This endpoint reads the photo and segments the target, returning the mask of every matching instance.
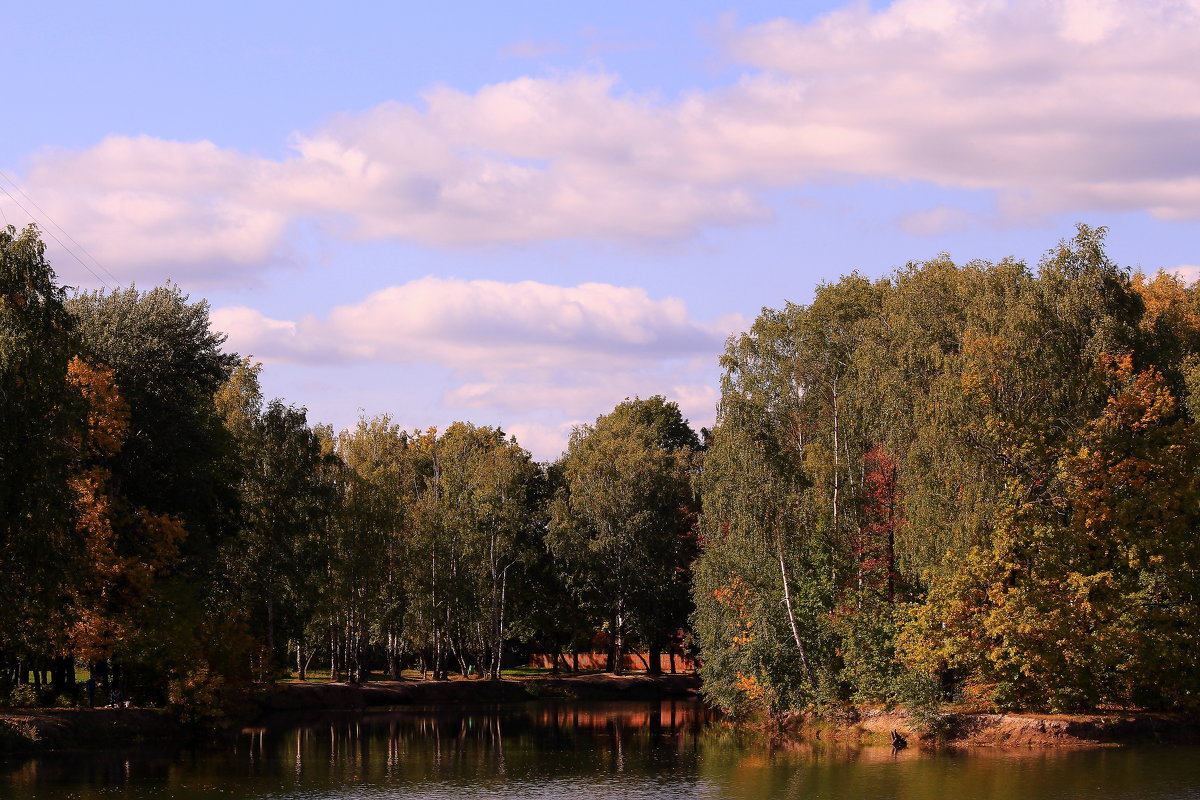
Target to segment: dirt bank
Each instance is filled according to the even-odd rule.
[[[695,675],[629,676],[590,674],[555,677],[535,677],[497,681],[475,680],[376,682],[360,685],[321,682],[281,683],[249,700],[245,713],[218,726],[188,726],[163,709],[13,709],[0,711],[0,752],[87,749],[154,742],[176,742],[220,738],[222,731],[236,730],[247,718],[260,719],[279,713],[330,710],[349,710],[398,705],[445,706],[528,701],[545,697],[604,700],[651,700],[674,697],[696,697],[700,681]]]
[[[641,675],[617,676],[605,674],[511,679],[496,681],[474,680],[379,682],[360,685],[319,682],[279,684],[262,698],[260,703],[263,713],[312,709],[351,709],[395,705],[434,705],[525,701],[545,697],[606,700],[651,700],[669,697],[694,697],[698,695],[699,679],[694,675],[667,675],[656,677]]]
[[[191,730],[170,713],[161,709],[12,709],[0,712],[0,752],[11,751],[87,749],[100,747],[159,742],[174,742],[190,735]]]
[[[1090,747],[1142,742],[1200,742],[1200,717],[1190,715],[1142,712],[1123,712],[1088,714],[1015,714],[950,713],[943,716],[931,732],[922,732],[918,723],[904,710],[861,709],[838,723],[818,722],[801,715],[790,719],[784,724],[792,734],[802,738],[818,738],[822,736],[863,741],[890,741],[893,730],[903,736],[910,744],[931,747],[945,746],[959,748],[984,747],[1030,748],[1053,747]]]

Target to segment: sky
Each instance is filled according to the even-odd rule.
[[[542,461],[558,457],[574,425],[594,420],[626,397],[665,395],[698,427],[714,424],[724,341],[750,325],[762,308],[808,302],[817,286],[854,271],[874,277],[945,252],[960,262],[1015,256],[1033,265],[1080,222],[1108,227],[1109,256],[1124,266],[1200,277],[1200,0],[898,0],[894,2],[556,2],[454,3],[54,2],[2,4],[6,32],[0,56],[8,106],[0,124],[0,224],[39,223],[61,282],[84,289],[177,283],[193,300],[206,299],[230,349],[263,363],[263,392],[308,409],[310,420],[343,428],[380,413],[411,430],[463,420],[502,427]]]

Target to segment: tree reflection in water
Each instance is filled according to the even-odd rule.
[[[898,798],[928,800],[946,798],[1086,798],[1097,800],[1153,797],[1169,800],[1200,797],[1195,765],[1200,762],[1200,749],[1190,747],[1078,751],[994,751],[932,754],[913,747],[895,754],[889,746],[862,747],[818,741],[778,743],[737,731],[696,702],[544,702],[487,707],[411,708],[273,719],[269,724],[242,730],[233,742],[202,749],[149,750],[142,748],[85,755],[49,755],[34,759],[0,761],[0,797],[95,800],[117,797],[192,799],[217,795],[238,798],[506,798],[714,798]]]

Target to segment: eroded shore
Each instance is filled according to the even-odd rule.
[[[1200,716],[1184,714],[1116,711],[1110,713],[1066,714],[949,712],[934,721],[917,719],[903,709],[866,708],[855,710],[841,720],[831,721],[801,714],[788,716],[780,722],[784,735],[800,739],[828,738],[869,742],[890,742],[895,732],[910,746],[967,748],[982,747],[1006,748],[1083,747],[1110,746],[1133,743],[1171,742],[1186,743],[1200,742]]]

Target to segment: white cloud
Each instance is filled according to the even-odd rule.
[[[127,137],[113,136],[82,152],[51,150],[36,155],[24,181],[35,201],[102,263],[117,265],[136,278],[149,269],[181,279],[196,275],[225,276],[275,260],[293,211],[269,189],[278,179],[279,165],[204,142],[186,143],[167,141],[147,136]]]
[[[1098,209],[1145,209],[1165,219],[1196,219],[1200,209],[1200,74],[1193,62],[1200,45],[1200,2],[1185,0],[1132,3],[1109,0],[901,0],[877,11],[860,2],[805,23],[780,20],[733,30],[724,45],[751,70],[729,86],[668,99],[629,90],[608,74],[513,79],[468,92],[445,87],[431,89],[420,104],[386,103],[364,113],[341,115],[294,137],[292,155],[280,160],[260,158],[211,145],[114,136],[83,152],[46,152],[35,157],[24,182],[50,213],[104,260],[135,272],[157,264],[209,271],[227,280],[280,255],[290,221],[315,218],[336,235],[358,238],[394,238],[441,246],[586,238],[623,241],[688,237],[705,226],[749,223],[769,216],[755,196],[763,188],[841,177],[912,180],[996,192],[999,213],[1015,217]],[[953,210],[932,210],[907,220],[918,228],[954,223]]]
[[[974,215],[967,211],[943,205],[929,209],[902,214],[898,220],[900,228],[906,232],[917,235],[936,235],[965,228],[975,221]]]
[[[734,32],[728,45],[735,54],[791,85],[804,88],[803,105],[810,121],[836,125],[872,143],[852,155],[858,163],[831,163],[832,169],[862,175],[924,180],[950,186],[993,189],[1007,194],[1006,207],[1040,212],[1096,208],[1147,209],[1162,217],[1194,219],[1200,212],[1200,157],[1190,145],[1200,134],[1200,74],[1189,65],[1200,42],[1200,3],[1171,0],[1140,3],[1070,0],[974,0],[901,0],[878,12],[857,4],[804,25],[780,20]]]
[[[331,363],[432,364],[449,370],[453,384],[441,397],[444,408],[489,412],[517,423],[510,428],[531,440],[525,445],[544,455],[548,441],[563,445],[570,428],[531,421],[529,415],[591,420],[628,396],[662,394],[676,401],[697,425],[711,425],[716,409],[716,360],[727,334],[748,324],[742,317],[724,317],[712,324],[692,320],[684,303],[676,298],[651,299],[643,289],[591,283],[567,288],[528,281],[513,283],[425,278],[374,293],[358,303],[336,307],[323,317],[308,316],[297,320],[275,320],[247,307],[220,308],[211,312],[213,327],[228,334],[230,347],[266,362],[320,365]]]
[[[559,55],[566,52],[566,48],[561,44],[555,41],[536,41],[529,39],[522,39],[501,49],[499,53],[502,57],[524,59],[535,59],[553,55]]]
[[[1178,266],[1167,268],[1166,271],[1174,274],[1189,284],[1200,280],[1200,265],[1178,265]]]
[[[497,370],[520,369],[604,368],[619,363],[683,359],[719,351],[731,327],[742,322],[739,317],[722,318],[717,324],[703,324],[690,319],[684,302],[676,298],[651,299],[643,289],[594,283],[565,288],[531,281],[513,283],[428,277],[372,293],[359,303],[334,307],[324,319],[308,316],[296,321],[275,320],[247,307],[218,308],[212,312],[213,326],[228,333],[231,347],[272,361],[339,362],[366,360],[391,363],[430,362],[461,369]]]
[[[531,452],[535,460],[544,461],[554,460],[564,451],[573,427],[579,423],[574,421],[553,425],[534,423],[519,423],[504,428],[505,432],[515,438],[522,447]]]

